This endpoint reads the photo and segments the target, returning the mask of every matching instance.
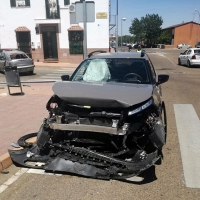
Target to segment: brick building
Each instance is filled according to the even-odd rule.
[[[172,36],[172,38],[171,45],[166,45],[165,48],[176,48],[178,44],[185,43],[190,45],[193,47],[195,47],[196,42],[199,41],[200,41],[200,29],[199,24],[192,21],[188,22],[187,22],[175,25],[162,29],[162,31],[166,31],[170,33]]]

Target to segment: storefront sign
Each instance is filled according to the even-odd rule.
[[[105,12],[98,12],[100,13],[96,13],[96,18],[99,19],[107,19],[107,13]]]

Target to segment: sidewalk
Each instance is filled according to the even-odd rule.
[[[12,142],[16,142],[21,136],[38,131],[41,124],[44,118],[48,116],[48,112],[46,109],[46,104],[49,99],[53,94],[52,87],[53,83],[31,83],[26,86],[22,86],[22,88],[24,95],[19,95],[20,89],[19,87],[10,87],[12,96],[8,94],[7,86],[1,86],[0,89],[0,145],[1,143],[0,150],[0,163],[3,167],[2,154],[4,160],[8,160],[8,154],[5,154],[8,149],[12,149],[11,144]],[[19,93],[17,95],[12,93]]]

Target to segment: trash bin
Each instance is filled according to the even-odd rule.
[[[11,94],[10,91],[10,87],[20,87],[21,92],[21,96],[23,94],[21,84],[19,73],[17,67],[18,66],[12,66],[14,67],[9,66],[5,66],[5,70],[4,71],[6,80],[9,93],[10,94]]]
[[[161,49],[165,49],[165,44],[161,44]]]

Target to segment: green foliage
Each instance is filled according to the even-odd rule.
[[[122,37],[122,42],[125,43],[130,43],[128,44],[133,43],[134,43],[135,38],[134,40],[135,37],[130,35],[125,35],[123,36]],[[119,36],[118,39],[118,46],[121,46],[121,36]]]
[[[161,27],[163,22],[162,17],[158,16],[158,14],[147,14],[146,16],[141,18],[140,20],[136,18],[135,17],[133,21],[132,19],[132,24],[130,28],[129,27],[129,32],[135,36],[135,40],[139,42],[146,42],[150,44],[152,44],[156,42],[159,36],[161,31]]]
[[[165,31],[161,32],[160,36],[158,38],[158,42],[162,44],[171,44],[172,36],[169,32]]]

